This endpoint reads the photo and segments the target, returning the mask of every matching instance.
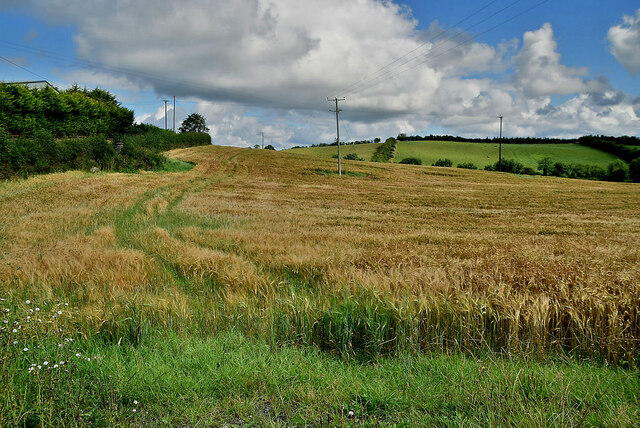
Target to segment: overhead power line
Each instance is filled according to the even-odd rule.
[[[15,66],[16,67],[28,72],[29,73],[42,79],[49,81],[49,79],[37,73],[36,73],[29,69],[14,62],[7,58],[3,56],[0,56],[0,60],[1,59]]]
[[[391,69],[380,75],[365,80],[363,84],[348,91],[345,95],[360,93],[377,86],[382,83],[393,79],[406,72],[415,68],[420,65],[431,61],[455,49],[471,42],[481,36],[527,13],[549,1],[550,0],[542,0],[534,5],[518,13],[511,16],[483,31],[474,35],[472,35],[440,52],[436,52],[437,48],[446,47],[445,43],[454,39],[452,38],[464,34],[466,31],[459,32],[453,36],[444,40],[438,44],[423,56],[416,56]],[[488,17],[479,22],[482,23],[512,7],[522,0],[516,0]],[[411,62],[414,62],[409,67],[399,70],[399,68]],[[475,23],[473,27],[477,26],[480,23]]]
[[[339,93],[344,93],[348,92],[351,88],[369,79],[392,66],[394,64],[402,60],[413,53],[417,51],[426,45],[432,43],[436,40],[442,35],[447,34],[448,30],[443,30],[435,36],[425,41],[412,50],[401,56],[395,59],[386,65],[369,74],[358,81],[346,87],[339,91]],[[481,12],[485,9],[498,1],[499,0],[493,0],[456,23],[453,27],[456,27],[462,23],[476,15]]]

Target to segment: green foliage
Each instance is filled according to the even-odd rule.
[[[206,119],[201,115],[197,113],[193,113],[188,116],[184,120],[179,128],[179,133],[192,132],[207,132],[210,130],[206,125]]]
[[[549,175],[551,169],[553,164],[553,160],[551,157],[547,156],[538,161],[538,170],[542,171],[543,176],[545,176]]]
[[[397,140],[392,138],[388,138],[381,146],[377,147],[371,159],[372,162],[388,162],[392,159],[396,149]]]
[[[211,137],[205,133],[184,133],[178,134],[149,125],[136,125],[129,128],[132,133],[118,138],[122,143],[121,152],[117,153],[112,142],[103,135],[80,138],[70,138],[55,140],[52,134],[43,130],[37,130],[31,139],[25,136],[13,138],[0,128],[0,179],[15,177],[27,177],[31,175],[70,170],[88,170],[95,168],[104,171],[122,171],[131,172],[139,170],[173,170],[175,166],[167,165],[167,159],[160,153],[172,149],[211,144]],[[186,166],[180,166],[179,170],[185,170]],[[98,92],[96,96],[107,96]]]
[[[437,161],[432,164],[432,166],[443,167],[452,167],[453,163],[450,159],[438,159]]]
[[[619,138],[603,136],[584,136],[578,139],[579,144],[595,148],[610,153],[628,162],[630,162],[640,157],[640,149],[629,146],[628,143],[636,143],[640,140],[634,137],[619,137]]]
[[[415,157],[408,157],[403,159],[398,163],[402,164],[421,165],[422,165],[422,161],[419,159]]]
[[[490,171],[499,171],[517,174],[523,174],[525,168],[523,164],[514,160],[508,159],[503,159],[501,163],[498,161],[491,165],[486,166],[484,169]]]
[[[640,183],[640,158],[638,158],[631,162],[629,166],[629,176],[631,181],[635,183]]]
[[[123,134],[132,124],[134,118],[132,110],[121,107],[113,95],[106,91],[98,88],[92,90],[82,89],[75,86],[68,90],[59,92],[50,87],[39,89],[30,89],[20,84],[0,84],[0,120],[9,134],[24,136],[33,136],[40,131],[47,131],[57,138],[71,136],[92,136],[100,134],[111,135]]]
[[[364,161],[365,159],[357,155],[359,154],[356,153],[348,153],[342,157],[343,159],[348,160]],[[336,154],[332,156],[332,158],[337,159],[338,157],[338,155]]]
[[[456,166],[459,168],[466,169],[471,169],[476,170],[479,168],[472,162],[466,162],[464,163],[460,163]]]
[[[270,143],[269,145],[265,146],[265,150],[270,150],[274,151],[276,150]]]
[[[626,181],[629,174],[629,169],[627,165],[622,161],[618,160],[608,165],[604,180],[608,181],[621,182]]]

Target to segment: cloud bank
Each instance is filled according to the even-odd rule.
[[[265,128],[272,136],[270,142],[277,147],[333,141],[335,129],[327,97],[346,95],[342,116],[346,140],[382,137],[399,133],[421,133],[431,125],[455,134],[492,137],[497,131],[495,116],[505,114],[505,134],[516,136],[576,136],[590,133],[635,134],[640,127],[639,102],[614,89],[605,78],[589,76],[589,69],[564,66],[550,23],[523,33],[521,40],[509,40],[497,46],[472,41],[472,36],[459,30],[441,28],[435,20],[426,31],[420,30],[409,9],[390,1],[296,0],[187,0],[180,2],[164,0],[124,0],[89,2],[82,0],[28,0],[34,11],[51,22],[76,26],[75,41],[79,58],[108,66],[90,75],[94,81],[103,74],[105,83],[129,90],[133,87],[152,88],[157,94],[202,100],[192,108],[205,115],[215,141],[221,144],[254,145]],[[640,71],[640,10],[635,17],[624,17],[624,24],[610,28],[608,35],[613,55],[631,72]],[[154,112],[137,112],[142,120],[154,122]]]

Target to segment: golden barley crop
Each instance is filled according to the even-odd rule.
[[[76,303],[82,319],[76,326],[87,334],[98,331],[118,336],[126,323],[144,327],[199,328],[206,332],[234,325],[249,334],[264,334],[278,341],[304,342],[342,351],[365,349],[373,353],[404,347],[415,349],[473,349],[482,345],[508,352],[544,353],[554,350],[566,350],[610,360],[634,362],[640,352],[640,185],[512,175],[459,169],[343,162],[350,174],[336,177],[334,161],[268,151],[217,147],[201,147],[172,151],[171,156],[198,164],[191,172],[172,173],[111,174],[63,173],[0,184],[0,280],[6,293],[24,296],[59,297]]]

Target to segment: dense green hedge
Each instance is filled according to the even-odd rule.
[[[635,159],[640,158],[640,149],[634,148],[622,143],[635,142],[631,137],[619,137],[619,138],[600,136],[601,137],[593,136],[586,136],[578,138],[578,143],[580,144],[610,153],[628,162],[631,162]]]
[[[133,127],[135,135],[120,136],[115,143],[121,143],[120,153],[116,151],[114,142],[101,135],[81,138],[54,139],[53,135],[46,131],[36,131],[31,138],[23,136],[14,138],[0,128],[0,179],[18,177],[77,169],[82,170],[89,170],[95,167],[104,171],[116,171],[131,172],[143,169],[152,170],[161,168],[167,160],[160,152],[171,149],[210,144],[211,140],[209,134],[193,133],[178,134],[147,125]]]
[[[76,86],[64,91],[58,91],[50,87],[39,89],[31,89],[19,84],[4,84],[0,85],[0,124],[9,134],[23,136],[33,136],[39,131],[47,131],[57,138],[76,136],[93,136],[101,134],[110,136],[126,133],[133,123],[134,112],[121,106],[113,94],[98,88],[91,90],[81,89]]]
[[[389,162],[392,158],[394,154],[396,147],[397,141],[393,138],[388,138],[384,143],[377,147],[371,159],[372,162]]]

